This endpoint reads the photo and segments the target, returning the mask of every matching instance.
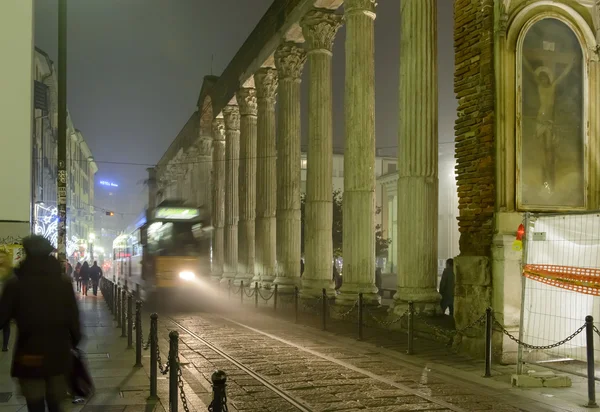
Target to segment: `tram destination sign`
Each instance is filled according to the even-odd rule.
[[[197,218],[199,215],[199,210],[195,208],[171,207],[160,207],[155,209],[154,216],[157,219],[182,220],[189,220]]]

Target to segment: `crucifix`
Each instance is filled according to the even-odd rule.
[[[528,49],[523,51],[523,66],[531,75],[536,85],[539,102],[536,119],[535,135],[537,142],[541,144],[545,154],[543,168],[543,184],[546,191],[551,194],[554,188],[555,180],[557,141],[555,130],[555,108],[557,87],[570,73],[578,56],[572,52],[556,52],[556,43],[549,41],[542,41],[539,48]]]

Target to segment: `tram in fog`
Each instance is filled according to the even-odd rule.
[[[210,218],[204,215],[203,209],[187,207],[175,202],[165,201],[155,208],[147,211],[145,215],[134,227],[116,238],[113,242],[113,272],[114,280],[136,294],[142,300],[150,300],[182,291],[193,291],[192,284],[198,279],[209,279],[210,273],[211,236]]]

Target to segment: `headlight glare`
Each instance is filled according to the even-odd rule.
[[[193,272],[187,271],[183,271],[179,273],[179,277],[183,280],[188,281],[194,280],[195,279],[195,275]]]

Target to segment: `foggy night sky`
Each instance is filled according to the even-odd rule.
[[[102,164],[103,161],[156,164],[195,109],[203,77],[211,73],[211,55],[215,55],[212,73],[219,76],[274,0],[68,0],[68,107],[75,127],[81,130],[100,169],[95,180],[111,180],[119,183],[122,194],[118,212],[140,214],[145,201],[144,186],[138,182],[146,177],[146,166]],[[400,0],[381,0],[377,6],[376,35],[376,132],[378,147],[396,148],[398,126],[399,36]],[[438,0],[439,132],[440,142],[452,142],[456,105],[453,90],[452,0]],[[46,52],[57,66],[57,0],[35,0],[35,45]],[[343,147],[344,123],[344,50],[345,32],[343,27],[336,36],[333,62],[334,126],[334,148]],[[306,140],[307,93],[308,67],[305,67],[303,85],[303,144]]]

